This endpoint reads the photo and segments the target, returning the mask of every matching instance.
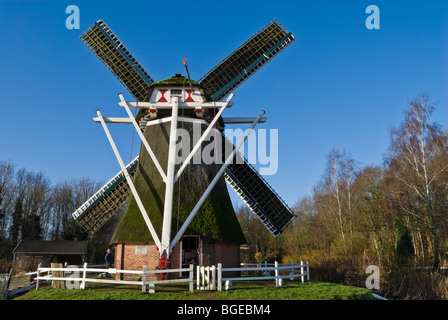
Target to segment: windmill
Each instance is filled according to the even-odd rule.
[[[294,218],[292,211],[268,183],[238,151],[256,125],[266,121],[263,110],[257,117],[227,118],[222,116],[223,112],[232,105],[233,91],[269,61],[294,41],[294,37],[276,19],[268,24],[197,81],[191,80],[185,58],[183,62],[187,77],[177,74],[170,78],[156,82],[103,21],[99,20],[81,36],[82,40],[134,97],[136,101],[129,102],[119,93],[119,106],[125,109],[128,117],[104,117],[99,110],[93,119],[102,125],[122,170],[108,182],[71,215],[91,236],[97,231],[127,202],[126,208],[112,240],[114,244],[133,243],[135,257],[152,255],[158,268],[166,268],[170,262],[180,264],[187,258],[187,254],[200,264],[220,259],[239,261],[239,246],[245,239],[235,215],[226,186],[226,181],[256,216],[257,215],[274,237],[278,236]],[[110,123],[126,123],[134,126],[142,142],[139,156],[125,166],[108,128]],[[224,136],[224,125],[232,123],[251,123],[236,146]],[[203,159],[195,161],[205,151],[207,139],[214,134],[214,142],[223,142],[213,150],[214,163],[205,163]],[[195,141],[182,138],[179,144],[178,139],[180,131],[199,137]],[[123,244],[116,256],[116,263],[125,258],[127,250]],[[149,253],[143,243],[152,243],[158,254]],[[179,148],[182,149],[182,161],[177,163],[175,158],[179,155]],[[139,110],[135,118],[131,111],[133,107]],[[180,242],[182,247],[175,254],[175,248]]]

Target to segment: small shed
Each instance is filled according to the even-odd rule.
[[[87,241],[50,240],[36,241],[38,240],[22,240],[13,251],[14,259],[14,269],[17,269],[25,271],[31,271],[36,270],[40,262],[43,267],[50,267],[50,263],[64,263],[66,262],[70,265],[80,265],[85,262],[87,255]]]

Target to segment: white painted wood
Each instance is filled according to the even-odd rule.
[[[190,292],[193,292],[194,270],[193,264],[189,268],[179,269],[157,270],[134,270],[123,270],[111,269],[89,268],[86,263],[82,268],[45,268],[39,267],[37,271],[38,276],[36,279],[38,283],[44,280],[50,281],[59,280],[65,281],[69,279],[70,281],[88,282],[116,284],[137,285],[142,287],[142,291],[145,287],[147,283],[150,288],[155,288],[155,284],[182,283],[189,283]],[[111,280],[109,279],[103,279],[87,278],[87,272],[99,273],[103,273],[107,272],[112,273],[135,274],[142,274],[142,278],[146,281]],[[169,273],[172,272],[189,272],[189,279],[156,280],[152,281],[148,284],[146,280],[148,274],[156,275],[162,273]],[[83,276],[78,278],[68,277],[55,277],[51,275],[44,276],[40,275],[45,272],[50,272],[52,271],[75,271],[82,272]],[[39,288],[36,283],[36,289],[40,289]]]
[[[152,224],[137,192],[133,183],[132,179],[129,174],[127,170],[112,138],[105,122],[99,110],[97,110],[97,114],[100,119],[103,128],[110,143],[115,155],[117,159],[128,184],[140,210],[142,215],[154,241],[160,249],[160,241],[156,232]]]
[[[247,138],[257,124],[259,119],[264,115],[265,111],[263,109],[259,115],[252,124],[249,129],[245,131],[243,137],[222,166],[201,197],[189,215],[180,229],[177,234],[172,241],[169,248],[171,252],[172,249],[182,236],[185,231],[186,230],[198,211],[209,194],[223,174],[229,164],[233,159],[238,151],[244,143]]]
[[[129,108],[146,108],[151,109],[149,108],[164,109],[172,109],[173,103],[171,102],[159,102],[155,103],[149,102],[132,102],[132,101],[128,103]],[[227,102],[222,102],[216,101],[218,102],[205,102],[199,104],[203,109],[214,108],[220,108],[224,106]],[[198,106],[198,102],[184,102],[180,101],[178,107],[182,109],[194,109]],[[118,102],[120,107],[124,107],[124,104],[122,102]],[[230,102],[227,107],[232,107],[234,102]]]
[[[308,260],[306,264],[281,264],[277,262],[273,263],[267,263],[267,262],[256,264],[241,264],[243,267],[241,268],[222,268],[218,263],[217,273],[218,283],[217,287],[220,292],[222,289],[222,282],[243,281],[250,281],[271,280],[275,280],[277,287],[281,286],[283,279],[290,278],[288,279],[307,276],[307,280],[309,280],[309,263]],[[223,277],[222,274],[224,272],[235,271],[259,271],[264,269],[265,273],[265,276],[259,276]],[[298,270],[306,267],[306,272],[295,273],[291,272]],[[289,274],[280,275],[280,271],[290,271]],[[269,271],[274,271],[274,276],[269,276]],[[257,267],[245,267],[249,265]],[[273,265],[272,267],[268,267],[268,265]]]
[[[203,133],[201,137],[196,143],[192,150],[187,157],[180,168],[179,169],[174,178],[175,183],[184,170],[186,166],[190,163],[190,161],[196,153],[201,147],[202,143],[208,136],[211,130],[219,119],[226,108],[228,104],[227,104],[221,108],[207,128]],[[228,100],[230,103],[230,99],[234,97],[231,95]]]
[[[168,257],[171,252],[170,244],[171,238],[172,209],[173,203],[174,182],[175,168],[176,149],[178,116],[178,108],[179,102],[178,97],[174,97],[172,107],[172,118],[170,127],[169,148],[167,168],[165,195],[162,229],[162,236],[160,250],[161,255],[165,253]]]
[[[147,151],[154,163],[162,178],[165,183],[167,178],[162,168],[150,146],[148,142],[144,136],[140,128],[132,114],[129,108],[127,103],[124,98],[122,94],[119,94],[119,97],[128,115],[128,116],[141,140]]]

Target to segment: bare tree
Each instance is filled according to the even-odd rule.
[[[344,245],[347,245],[347,238],[352,235],[354,229],[355,217],[354,213],[355,205],[354,200],[355,186],[354,182],[358,171],[358,166],[354,159],[344,150],[343,152],[333,149],[327,157],[327,163],[324,175],[314,190],[315,203],[318,210],[321,214],[330,216],[331,224],[335,224]]]
[[[6,238],[6,234],[7,228],[10,222],[11,216],[13,195],[12,191],[14,183],[14,165],[10,162],[0,162],[0,239]]]
[[[372,244],[376,254],[377,264],[382,265],[386,253],[385,244],[390,242],[391,227],[387,217],[386,206],[384,168],[377,166],[368,166],[359,172],[356,180],[357,200],[356,212],[360,219],[360,223],[357,227],[358,231],[362,232],[367,235]]]
[[[41,172],[37,173],[29,172],[24,169],[20,169],[15,175],[14,200],[14,207],[12,213],[12,222],[10,230],[10,238],[14,243],[21,239],[41,239],[43,236],[42,219],[49,210],[50,206],[49,201],[49,196],[51,188],[49,179]]]
[[[404,192],[408,192],[410,201],[403,202],[396,198],[402,209],[411,220],[430,232],[432,239],[432,246],[434,258],[433,263],[434,268],[438,268],[440,263],[439,233],[434,201],[436,197],[435,192],[442,188],[445,192],[448,186],[445,179],[440,179],[441,175],[446,175],[448,164],[446,155],[447,137],[437,124],[428,122],[435,107],[430,103],[429,96],[422,94],[411,101],[409,109],[406,113],[404,122],[397,128],[391,130],[391,145],[389,151],[389,167],[394,178],[400,183],[396,185],[399,189],[394,192],[397,197],[401,197]]]
[[[86,237],[85,233],[79,225],[72,219],[72,213],[81,205],[101,187],[101,185],[89,178],[84,178],[80,179],[74,179],[56,183],[53,188],[51,199],[52,206],[51,211],[51,216],[52,216],[50,237],[53,239],[64,239],[69,240],[76,238],[78,239]]]

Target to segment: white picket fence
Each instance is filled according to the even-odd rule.
[[[279,264],[279,262],[259,264],[242,264],[243,268],[222,268],[221,262],[217,266],[197,267],[197,276],[196,278],[198,290],[215,290],[222,291],[222,283],[225,282],[225,289],[228,290],[232,288],[232,281],[249,281],[256,280],[261,281],[271,279],[275,280],[276,287],[282,286],[283,279],[289,278],[288,279],[293,280],[300,276],[302,283],[309,279],[309,262],[304,263],[296,264],[292,262],[288,264]],[[260,271],[265,274],[261,276],[250,276],[228,277],[223,277],[223,273],[228,272],[244,272],[246,271]]]
[[[178,269],[154,270],[147,270],[145,265],[142,270],[121,270],[113,268],[95,268],[85,263],[82,267],[74,266],[69,266],[62,268],[50,268],[39,266],[36,272],[36,290],[39,290],[39,286],[42,281],[65,281],[65,287],[68,289],[85,289],[88,282],[115,284],[132,285],[141,286],[142,292],[155,293],[155,284],[182,283],[188,283],[190,292],[193,292],[194,282],[194,268],[192,264],[188,268]],[[298,277],[301,277],[301,281],[309,280],[309,262],[297,264],[292,263],[287,264],[272,263],[254,264],[241,264],[242,268],[222,268],[221,262],[216,266],[196,267],[196,278],[197,290],[215,290],[222,291],[222,284],[225,283],[225,289],[228,290],[232,288],[232,281],[245,281],[258,280],[260,281],[274,279],[277,287],[281,286],[283,279],[287,278],[293,280]],[[134,274],[141,275],[141,280],[124,280],[102,279],[88,277],[88,273],[130,274]],[[188,272],[188,278],[175,279],[157,280],[157,274]],[[250,271],[261,271],[263,275],[258,276],[222,277],[227,272],[247,272]],[[63,273],[64,276],[58,277],[53,274],[58,271]]]
[[[36,281],[37,279],[36,289],[39,289],[39,285],[41,281],[65,281],[66,288],[71,289],[85,289],[88,282],[115,284],[134,285],[141,286],[142,292],[146,292],[146,287],[148,286],[148,293],[155,293],[155,284],[182,283],[188,283],[190,292],[193,292],[194,282],[194,268],[191,264],[189,268],[177,269],[155,270],[147,270],[145,265],[142,270],[121,270],[113,268],[90,268],[86,262],[83,267],[71,266],[63,268],[47,268],[40,265],[38,266]],[[129,274],[134,274],[141,275],[141,280],[123,280],[103,279],[93,278],[86,275],[90,273]],[[157,280],[157,275],[161,274],[174,273],[177,272],[188,272],[190,277],[186,278],[176,279]],[[64,277],[57,277],[52,274],[57,271],[64,272]],[[45,276],[41,274],[46,273],[44,272],[49,273]]]

